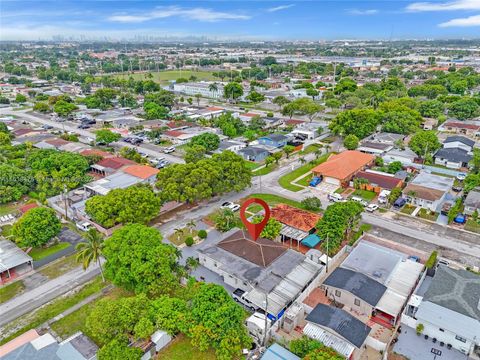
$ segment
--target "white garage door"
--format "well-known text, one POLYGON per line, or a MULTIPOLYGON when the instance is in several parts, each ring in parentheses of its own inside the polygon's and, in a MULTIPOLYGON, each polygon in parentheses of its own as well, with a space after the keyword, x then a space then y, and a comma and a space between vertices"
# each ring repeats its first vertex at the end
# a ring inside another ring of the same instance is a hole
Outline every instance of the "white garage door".
POLYGON ((329 177, 325 177, 324 180, 326 183, 338 186, 340 186, 340 181, 337 179, 329 177))

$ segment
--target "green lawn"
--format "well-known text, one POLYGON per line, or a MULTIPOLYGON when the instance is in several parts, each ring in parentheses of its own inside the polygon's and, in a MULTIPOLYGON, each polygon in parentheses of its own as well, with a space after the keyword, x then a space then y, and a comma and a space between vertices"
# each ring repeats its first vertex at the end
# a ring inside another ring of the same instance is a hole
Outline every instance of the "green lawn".
POLYGON ((466 230, 474 232, 480 233, 480 222, 475 220, 471 218, 469 218, 466 223, 464 227, 465 229, 466 230))
MULTIPOLYGON (((268 204, 271 208, 280 203, 282 203, 295 207, 302 209, 304 209, 303 205, 300 202, 286 198, 277 195, 267 194, 263 194, 258 193, 254 194, 251 194, 248 198, 251 198, 252 197, 261 199, 268 203, 268 204)), ((246 198, 242 200, 246 200, 246 198)), ((250 209, 254 208, 252 207, 253 208, 248 208, 250 209)), ((253 205, 256 206, 258 205, 253 205)))
POLYGON ((300 155, 304 155, 315 152, 317 150, 322 148, 323 146, 320 144, 318 144, 314 143, 309 145, 301 151, 299 153, 300 155))
POLYGON ((428 220, 433 221, 437 220, 438 214, 434 213, 433 214, 428 210, 421 208, 417 214, 418 217, 428 220))
MULTIPOLYGON (((212 72, 208 71, 176 70, 166 70, 168 71, 152 72, 154 82, 166 83, 171 80, 176 80, 179 78, 185 78, 189 79, 191 75, 197 77, 197 81, 206 80, 214 80, 221 81, 213 76, 212 72)), ((116 75, 116 77, 128 79, 130 76, 137 80, 144 80, 149 79, 145 77, 146 73, 137 73, 133 74, 125 73, 120 75, 116 75)))
POLYGON ((29 254, 33 259, 34 260, 39 260, 56 253, 71 246, 72 245, 67 242, 61 242, 59 243, 46 248, 35 248, 31 250, 29 254))
POLYGON ((0 287, 0 303, 3 303, 9 300, 17 295, 23 291, 25 287, 23 281, 17 281, 10 284, 0 287))
POLYGON ((309 186, 311 179, 312 181, 312 176, 310 173, 310 176, 306 176, 301 179, 295 183, 301 185, 308 187, 306 186, 309 186))
POLYGON ((417 207, 407 204, 399 211, 402 213, 406 214, 411 215, 416 208, 417 207))
POLYGON ((365 190, 357 189, 357 191, 356 189, 352 195, 353 196, 358 196, 362 198, 367 201, 371 201, 376 197, 376 193, 374 192, 365 190))
POLYGON ((272 164, 267 167, 262 168, 256 171, 254 171, 252 172, 253 176, 262 176, 267 174, 277 169, 278 167, 278 165, 274 164, 272 164))
POLYGON ((216 356, 213 350, 209 349, 210 350, 204 352, 200 351, 192 346, 190 339, 189 339, 183 335, 178 335, 166 348, 159 352, 158 359, 179 360, 193 359, 198 360, 215 360, 216 356))
POLYGON ((3 329, 6 333, 9 329, 15 331, 8 336, 1 339, 0 344, 1 346, 12 339, 29 330, 36 328, 48 320, 53 318, 89 296, 100 291, 106 284, 102 283, 101 278, 97 276, 97 278, 85 284, 75 293, 63 298, 58 299, 41 308, 35 312, 26 314, 10 323, 3 329), (28 320, 27 325, 19 325, 24 323, 28 320))
POLYGON ((46 276, 50 279, 52 279, 60 276, 67 272, 68 272, 79 266, 79 264, 76 260, 76 254, 73 254, 53 262, 38 270, 38 272, 45 276, 46 276))
POLYGON ((12 228, 13 230, 13 225, 5 225, 3 226, 2 227, 0 233, 3 237, 7 238, 11 236, 12 228))
POLYGON ((185 243, 186 238, 190 237, 190 236, 194 238, 198 235, 198 231, 194 230, 193 229, 191 233, 188 228, 183 228, 184 231, 183 234, 178 235, 174 233, 168 237, 168 240, 174 244, 178 246, 184 243, 185 243))
POLYGON ((307 163, 292 171, 286 174, 279 178, 278 182, 279 182, 280 186, 288 190, 296 192, 304 189, 301 187, 290 183, 299 177, 303 175, 309 171, 314 167, 326 161, 331 154, 325 154, 316 159, 311 162, 307 163))
POLYGON ((0 205, 0 216, 2 216, 15 212, 17 208, 15 205, 11 204, 2 204, 4 205, 0 205))
POLYGON ((254 170, 263 165, 262 163, 257 163, 250 161, 245 160, 245 163, 247 167, 248 168, 253 171, 254 170))

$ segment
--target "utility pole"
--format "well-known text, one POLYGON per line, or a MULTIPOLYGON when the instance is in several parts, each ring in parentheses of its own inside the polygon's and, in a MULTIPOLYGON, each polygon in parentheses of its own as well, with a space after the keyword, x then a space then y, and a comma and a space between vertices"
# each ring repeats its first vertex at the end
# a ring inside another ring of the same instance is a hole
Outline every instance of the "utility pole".
POLYGON ((267 336, 268 317, 268 294, 265 290, 265 312, 264 331, 264 336, 262 342, 262 346, 266 346, 267 336))
POLYGON ((327 245, 326 262, 326 273, 328 273, 329 257, 329 236, 327 233, 327 245))
POLYGON ((64 188, 64 202, 65 212, 64 217, 65 215, 65 220, 68 220, 68 215, 67 198, 67 194, 68 194, 67 190, 67 186, 65 183, 64 188))

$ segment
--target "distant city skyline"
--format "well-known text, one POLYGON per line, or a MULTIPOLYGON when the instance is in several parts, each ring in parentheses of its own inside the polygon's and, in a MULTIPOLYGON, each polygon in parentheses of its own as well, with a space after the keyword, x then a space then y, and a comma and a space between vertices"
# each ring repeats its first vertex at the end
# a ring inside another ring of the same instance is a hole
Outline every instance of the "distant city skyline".
POLYGON ((57 38, 84 40, 128 40, 169 37, 205 37, 218 40, 322 40, 345 39, 421 39, 480 38, 480 0, 422 1, 257 1, 147 1, 19 1, 2 1, 0 9, 0 40, 51 40, 57 38))

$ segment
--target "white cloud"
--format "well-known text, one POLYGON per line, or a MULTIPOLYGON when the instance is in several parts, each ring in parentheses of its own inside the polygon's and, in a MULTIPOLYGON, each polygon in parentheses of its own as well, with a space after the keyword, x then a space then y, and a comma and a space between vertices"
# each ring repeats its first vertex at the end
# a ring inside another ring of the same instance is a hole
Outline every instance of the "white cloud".
POLYGON ((115 22, 130 23, 137 23, 152 20, 173 17, 180 17, 184 19, 206 22, 214 22, 224 20, 248 20, 252 16, 217 11, 205 8, 185 8, 174 6, 170 6, 168 7, 160 7, 148 13, 135 15, 121 14, 109 16, 108 20, 115 22))
POLYGON ((292 4, 289 4, 287 5, 282 5, 275 7, 268 8, 266 11, 269 12, 275 12, 291 8, 292 7, 296 5, 292 4))
POLYGON ((349 14, 354 15, 374 15, 378 13, 379 11, 376 9, 368 9, 364 10, 356 9, 349 9, 348 12, 349 14))
POLYGON ((439 24, 439 27, 471 27, 480 26, 480 15, 475 15, 465 18, 461 18, 453 19, 443 23, 439 24))
POLYGON ((480 10, 480 0, 456 0, 448 2, 416 2, 409 5, 406 8, 407 11, 416 12, 439 11, 475 10, 480 10))

